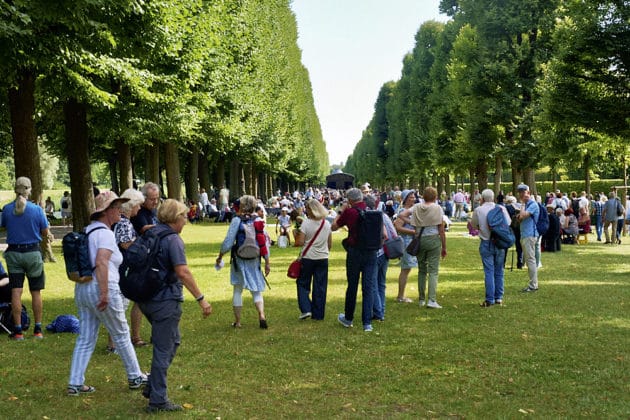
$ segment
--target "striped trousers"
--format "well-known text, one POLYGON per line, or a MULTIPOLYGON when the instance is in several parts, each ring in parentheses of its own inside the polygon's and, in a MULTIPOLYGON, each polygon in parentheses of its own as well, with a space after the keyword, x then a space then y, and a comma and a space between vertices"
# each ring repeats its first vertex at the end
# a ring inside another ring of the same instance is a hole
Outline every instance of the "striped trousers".
POLYGON ((100 294, 97 281, 93 280, 84 284, 76 284, 75 289, 75 297, 80 323, 80 331, 75 344, 71 365, 69 384, 78 386, 84 384, 86 370, 97 343, 99 328, 102 323, 110 334, 122 361, 127 374, 127 379, 135 379, 142 374, 131 340, 125 312, 125 299, 117 286, 109 289, 109 303, 105 311, 98 311, 97 306, 100 294))

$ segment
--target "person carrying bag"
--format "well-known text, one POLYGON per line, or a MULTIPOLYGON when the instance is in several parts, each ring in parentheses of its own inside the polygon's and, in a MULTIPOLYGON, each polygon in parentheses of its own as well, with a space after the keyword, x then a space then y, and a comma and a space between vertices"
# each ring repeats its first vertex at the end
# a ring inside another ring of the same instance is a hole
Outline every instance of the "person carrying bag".
POLYGON ((291 266, 299 266, 299 272, 288 272, 288 276, 296 279, 298 306, 300 310, 299 320, 303 320, 310 317, 315 320, 320 320, 324 319, 328 277, 328 257, 332 244, 331 225, 326 221, 327 211, 318 200, 312 199, 306 203, 305 208, 308 217, 302 223, 295 235, 295 245, 305 245, 297 260, 291 266))

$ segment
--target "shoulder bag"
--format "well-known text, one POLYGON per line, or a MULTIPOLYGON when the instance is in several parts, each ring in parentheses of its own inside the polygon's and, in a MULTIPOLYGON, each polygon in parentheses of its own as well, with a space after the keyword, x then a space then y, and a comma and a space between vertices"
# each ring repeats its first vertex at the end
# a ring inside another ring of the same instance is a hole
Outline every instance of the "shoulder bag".
POLYGON ((418 255, 420 247, 420 243, 421 237, 425 227, 423 226, 420 230, 420 231, 415 234, 412 240, 408 245, 406 248, 406 252, 410 255, 415 257, 418 255))
POLYGON ((308 251, 314 242, 327 220, 323 219, 318 229, 313 237, 306 247, 301 251, 299 257, 290 264, 288 268, 287 275, 290 278, 296 279, 300 276, 302 265, 301 259, 308 251))

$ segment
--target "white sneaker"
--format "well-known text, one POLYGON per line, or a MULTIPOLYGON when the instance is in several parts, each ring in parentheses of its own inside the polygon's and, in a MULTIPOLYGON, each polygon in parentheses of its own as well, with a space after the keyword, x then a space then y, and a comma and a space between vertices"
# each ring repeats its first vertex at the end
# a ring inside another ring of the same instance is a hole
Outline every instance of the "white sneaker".
POLYGON ((420 300, 419 302, 419 306, 422 307, 424 307, 426 304, 425 300, 420 300))
POLYGON ((441 309, 442 307, 435 301, 431 300, 426 304, 427 308, 437 309, 441 309))
POLYGON ((302 313, 299 317, 299 320, 304 320, 312 316, 312 313, 310 312, 304 312, 306 313, 302 313))

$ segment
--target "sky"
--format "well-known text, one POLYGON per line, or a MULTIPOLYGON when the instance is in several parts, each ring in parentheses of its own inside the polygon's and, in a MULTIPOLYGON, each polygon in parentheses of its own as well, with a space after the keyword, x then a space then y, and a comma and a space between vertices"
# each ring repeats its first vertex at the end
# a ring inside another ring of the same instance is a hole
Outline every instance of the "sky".
POLYGON ((292 7, 297 19, 298 29, 298 44, 302 52, 302 62, 308 70, 313 89, 314 100, 331 164, 338 164, 346 161, 371 119, 379 90, 387 81, 400 79, 403 57, 414 48, 415 36, 421 24, 432 19, 446 21, 448 17, 439 14, 439 0, 293 0, 292 7))

